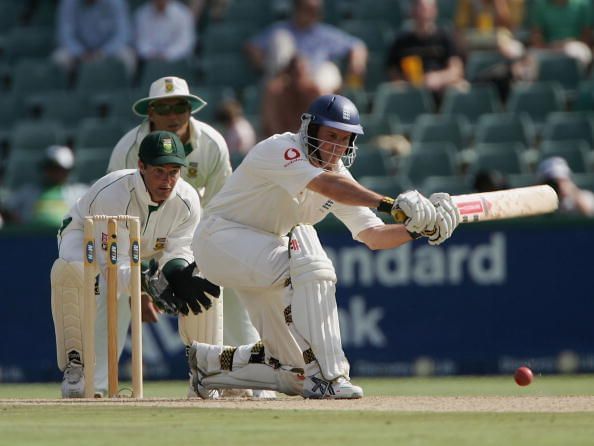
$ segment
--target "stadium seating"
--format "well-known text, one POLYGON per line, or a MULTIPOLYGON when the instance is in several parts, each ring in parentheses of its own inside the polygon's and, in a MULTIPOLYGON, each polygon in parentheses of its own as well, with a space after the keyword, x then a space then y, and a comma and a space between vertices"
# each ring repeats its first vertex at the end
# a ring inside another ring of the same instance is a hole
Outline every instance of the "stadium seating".
POLYGON ((75 136, 75 148, 78 152, 78 147, 107 147, 111 150, 128 129, 124 127, 122 121, 118 119, 87 118, 81 121, 77 129, 75 136))
POLYGON ((176 76, 185 79, 188 83, 188 85, 195 85, 198 79, 198 70, 190 61, 184 60, 173 62, 167 62, 160 60, 149 60, 144 63, 138 87, 148 93, 151 83, 158 79, 167 76, 176 76))
POLYGON ((106 174, 109 161, 112 150, 111 146, 106 147, 95 146, 91 147, 77 147, 75 154, 75 164, 72 172, 70 178, 72 182, 77 182, 91 184, 106 174))
POLYGON ((32 59, 28 58, 26 59, 19 59, 16 63, 12 75, 12 91, 21 96, 48 90, 62 90, 66 89, 68 85, 68 81, 66 72, 45 58, 40 58, 32 59))
POLYGON ((583 78, 583 71, 576 59, 558 52, 548 51, 537 52, 536 60, 537 62, 537 80, 544 82, 558 82, 563 88, 566 94, 572 97, 575 93, 579 84, 583 78))
POLYGON ((124 66, 119 60, 110 58, 86 62, 81 65, 78 70, 78 76, 75 88, 79 93, 91 95, 101 91, 108 91, 131 87, 131 79, 124 66))
POLYGON ((548 115, 543 129, 542 136, 543 140, 557 141, 572 140, 581 140, 585 141, 590 149, 594 147, 594 122, 591 116, 584 113, 555 112, 548 115))
POLYGON ((517 142, 522 144, 527 147, 531 147, 534 141, 534 128, 529 116, 525 115, 516 116, 510 113, 494 113, 480 116, 477 122, 475 130, 475 143, 512 143, 517 142))
POLYGON ((473 191, 466 178, 458 175, 450 175, 446 176, 429 176, 424 179, 418 188, 424 195, 429 196, 434 193, 439 192, 446 192, 452 195, 457 195, 461 194, 472 193, 473 191))
POLYGON ((402 157, 401 168, 400 172, 406 176, 414 186, 419 186, 427 177, 434 176, 452 176, 458 174, 456 156, 456 149, 452 144, 446 143, 418 143, 412 145, 411 152, 409 155, 402 157))
POLYGON ((403 192, 411 188, 410 182, 407 178, 400 175, 393 175, 387 176, 381 175, 379 176, 363 176, 357 179, 363 186, 383 195, 394 197, 403 192))
POLYGON ((470 171, 475 173, 481 170, 496 170, 504 174, 521 174, 528 173, 528 167, 522 154, 526 149, 519 143, 509 144, 483 144, 475 146, 476 155, 475 159, 470 167, 470 171))
POLYGON ((537 82, 533 83, 515 84, 512 88, 507 103, 507 111, 511 113, 518 114, 526 113, 530 117, 536 126, 537 132, 541 129, 549 113, 564 110, 565 105, 562 87, 556 82, 537 82))
POLYGON ((582 173, 591 172, 589 157, 590 148, 586 142, 582 140, 558 140, 554 141, 550 140, 543 140, 539 148, 540 160, 555 156, 559 156, 565 159, 573 172, 582 173))
POLYGON ((468 91, 461 91, 453 88, 449 88, 444 95, 441 111, 442 114, 455 114, 464 116, 472 126, 474 125, 480 116, 487 113, 501 112, 501 105, 495 87, 488 84, 477 84, 472 86, 468 91))
POLYGON ((432 97, 428 90, 401 85, 396 85, 389 83, 383 83, 377 87, 373 98, 372 113, 377 116, 397 116, 404 132, 409 133, 412 129, 415 119, 420 115, 435 112, 435 105, 432 97))
POLYGON ((45 150, 39 150, 36 151, 32 150, 24 151, 18 150, 12 150, 9 154, 6 163, 6 172, 3 184, 7 189, 13 191, 28 183, 34 183, 40 179, 40 173, 39 164, 45 155, 45 150))
POLYGON ((411 141, 414 143, 436 142, 434 143, 445 142, 450 143, 459 151, 466 147, 467 139, 467 122, 465 116, 452 115, 428 114, 424 114, 417 117, 414 123, 411 135, 411 141))
POLYGON ((394 174, 392 167, 393 167, 390 157, 382 150, 370 144, 360 145, 356 158, 353 164, 349 169, 355 178, 359 178, 365 176, 385 176, 394 174))
POLYGON ((13 128, 11 143, 11 151, 42 151, 48 146, 54 144, 59 144, 64 142, 63 138, 64 132, 62 125, 57 122, 48 120, 30 121, 26 120, 17 122, 13 128))

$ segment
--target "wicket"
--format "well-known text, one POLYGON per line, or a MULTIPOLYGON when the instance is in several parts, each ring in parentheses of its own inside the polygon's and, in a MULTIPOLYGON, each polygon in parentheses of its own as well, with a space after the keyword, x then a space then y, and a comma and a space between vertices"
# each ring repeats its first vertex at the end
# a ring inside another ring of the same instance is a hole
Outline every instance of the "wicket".
POLYGON ((108 397, 118 397, 117 321, 117 279, 118 275, 117 230, 118 222, 127 222, 129 227, 130 255, 131 330, 132 350, 132 398, 143 398, 142 358, 141 293, 140 277, 141 273, 140 252, 140 224, 139 217, 124 215, 113 216, 101 215, 94 215, 85 217, 84 228, 84 331, 83 335, 85 394, 85 398, 93 398, 95 390, 94 386, 95 364, 95 322, 96 318, 95 291, 95 280, 97 269, 95 262, 95 246, 94 223, 98 221, 107 221, 107 301, 108 370, 108 397))

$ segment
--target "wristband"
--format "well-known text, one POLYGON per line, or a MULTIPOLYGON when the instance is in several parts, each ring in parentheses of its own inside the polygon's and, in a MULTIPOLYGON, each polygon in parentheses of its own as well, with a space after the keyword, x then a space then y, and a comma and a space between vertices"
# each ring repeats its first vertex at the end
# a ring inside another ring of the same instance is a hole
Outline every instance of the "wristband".
POLYGON ((381 200, 379 204, 376 209, 380 212, 391 214, 393 206, 395 201, 393 198, 385 196, 381 200))

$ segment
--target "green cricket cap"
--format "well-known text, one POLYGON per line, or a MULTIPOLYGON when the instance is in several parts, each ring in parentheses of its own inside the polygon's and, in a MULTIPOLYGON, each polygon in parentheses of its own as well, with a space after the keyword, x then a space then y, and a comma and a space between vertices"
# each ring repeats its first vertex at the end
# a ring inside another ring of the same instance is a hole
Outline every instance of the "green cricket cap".
POLYGON ((160 165, 171 164, 183 166, 187 166, 186 156, 183 144, 177 135, 173 133, 165 131, 154 131, 145 136, 140 145, 139 152, 139 158, 143 163, 153 165, 160 165))

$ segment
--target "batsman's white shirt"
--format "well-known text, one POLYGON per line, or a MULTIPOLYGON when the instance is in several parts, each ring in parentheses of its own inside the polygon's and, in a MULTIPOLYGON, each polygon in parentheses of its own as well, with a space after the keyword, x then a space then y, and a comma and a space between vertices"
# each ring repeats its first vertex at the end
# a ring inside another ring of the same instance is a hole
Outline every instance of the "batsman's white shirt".
MULTIPOLYGON (((303 357, 284 320, 286 281, 289 277, 288 239, 285 235, 298 223, 315 224, 331 212, 347 226, 355 239, 360 232, 368 228, 385 224, 369 208, 343 205, 307 189, 307 183, 325 171, 309 163, 298 136, 292 132, 270 137, 253 148, 206 208, 208 216, 198 226, 192 245, 195 253, 209 253, 196 259, 200 269, 209 280, 226 287, 234 288, 246 307, 268 353, 284 364, 302 366, 303 357)), ((351 177, 347 169, 342 168, 341 174, 351 177)))
MULTIPOLYGON (((206 214, 219 216, 227 220, 243 224, 259 230, 282 236, 287 234, 294 225, 301 223, 314 224, 322 220, 331 212, 348 227, 355 239, 361 230, 384 224, 370 209, 364 207, 343 205, 313 191, 306 189, 307 184, 325 170, 313 166, 309 161, 297 135, 289 132, 279 135, 275 135, 263 141, 250 150, 241 164, 227 181, 223 188, 206 208, 206 214)), ((339 173, 352 178, 347 169, 342 167, 339 173)))
MULTIPOLYGON (((206 205, 215 194, 219 191, 232 170, 230 165, 228 147, 222 135, 210 126, 191 117, 190 121, 190 142, 193 149, 187 156, 188 166, 181 169, 182 178, 198 191, 202 206, 206 205)), ((108 167, 109 172, 122 169, 136 169, 138 164, 138 152, 141 141, 150 131, 150 122, 146 119, 142 124, 134 128, 124 135, 116 145, 112 153, 108 167)))

